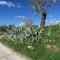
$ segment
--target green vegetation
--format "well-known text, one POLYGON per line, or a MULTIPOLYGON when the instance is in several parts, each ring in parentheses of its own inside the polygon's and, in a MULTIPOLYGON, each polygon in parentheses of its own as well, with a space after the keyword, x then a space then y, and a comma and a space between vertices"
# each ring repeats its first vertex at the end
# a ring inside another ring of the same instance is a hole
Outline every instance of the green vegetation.
POLYGON ((7 32, 5 32, 4 37, 0 39, 0 43, 1 42, 6 45, 7 45, 12 48, 16 51, 31 58, 34 60, 60 60, 60 29, 59 25, 51 25, 53 26, 48 26, 41 30, 40 28, 36 27, 37 28, 31 27, 27 28, 19 27, 14 27, 10 29, 7 29, 7 32))

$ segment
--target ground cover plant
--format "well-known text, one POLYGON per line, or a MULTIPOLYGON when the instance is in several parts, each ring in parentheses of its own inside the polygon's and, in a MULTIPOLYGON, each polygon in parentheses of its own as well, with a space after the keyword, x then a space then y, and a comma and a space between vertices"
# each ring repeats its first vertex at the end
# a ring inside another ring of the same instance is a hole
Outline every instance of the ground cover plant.
POLYGON ((29 57, 33 59, 34 60, 60 60, 60 29, 59 25, 50 25, 52 26, 48 26, 43 29, 41 29, 37 27, 36 28, 32 27, 32 26, 27 28, 21 27, 14 27, 10 29, 7 29, 7 31, 4 35, 4 37, 0 39, 0 43, 1 42, 9 46, 15 50, 16 51, 29 57))

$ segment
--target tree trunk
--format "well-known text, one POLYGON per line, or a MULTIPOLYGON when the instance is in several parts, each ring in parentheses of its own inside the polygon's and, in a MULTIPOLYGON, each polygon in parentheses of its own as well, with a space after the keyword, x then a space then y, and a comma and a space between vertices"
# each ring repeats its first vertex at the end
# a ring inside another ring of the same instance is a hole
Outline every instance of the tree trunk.
POLYGON ((42 29, 45 27, 45 23, 46 17, 46 13, 44 13, 46 12, 42 13, 42 18, 40 26, 42 29))

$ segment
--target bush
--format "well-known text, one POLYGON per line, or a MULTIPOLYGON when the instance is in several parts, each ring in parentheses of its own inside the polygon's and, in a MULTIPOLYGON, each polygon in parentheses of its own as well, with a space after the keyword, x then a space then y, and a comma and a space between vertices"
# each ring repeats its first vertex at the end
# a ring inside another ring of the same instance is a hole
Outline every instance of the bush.
POLYGON ((7 30, 9 31, 5 34, 4 38, 10 40, 14 41, 16 43, 22 43, 20 44, 24 43, 28 45, 38 43, 42 44, 45 43, 51 43, 52 41, 49 36, 50 35, 50 31, 48 31, 47 35, 45 32, 44 34, 44 29, 42 29, 38 31, 38 30, 33 28, 33 27, 26 28, 20 27, 16 28, 18 27, 15 27, 11 30, 7 30))

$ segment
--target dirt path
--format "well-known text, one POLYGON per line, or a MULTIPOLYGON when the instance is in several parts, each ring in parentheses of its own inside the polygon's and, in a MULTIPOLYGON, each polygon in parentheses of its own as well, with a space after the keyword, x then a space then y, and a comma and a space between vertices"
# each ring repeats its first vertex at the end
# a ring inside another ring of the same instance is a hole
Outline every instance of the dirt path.
POLYGON ((0 60, 31 60, 26 57, 21 55, 17 55, 16 53, 12 51, 8 48, 4 46, 4 45, 0 43, 0 60))

